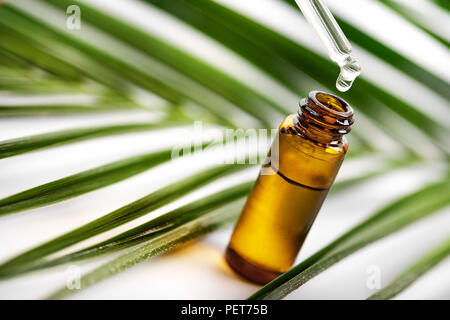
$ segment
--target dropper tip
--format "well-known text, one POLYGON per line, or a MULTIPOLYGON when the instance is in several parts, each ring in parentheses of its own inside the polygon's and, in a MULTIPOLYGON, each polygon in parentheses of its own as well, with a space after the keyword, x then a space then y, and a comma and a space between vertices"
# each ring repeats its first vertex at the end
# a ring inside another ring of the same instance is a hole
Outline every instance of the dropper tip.
POLYGON ((338 79, 336 82, 336 88, 341 92, 345 92, 349 90, 351 86, 351 81, 350 83, 341 79, 338 79))
POLYGON ((351 87, 353 83, 356 78, 361 72, 361 67, 358 61, 351 56, 349 56, 345 61, 345 65, 341 65, 340 72, 336 82, 336 87, 339 91, 344 92, 348 91, 351 87))

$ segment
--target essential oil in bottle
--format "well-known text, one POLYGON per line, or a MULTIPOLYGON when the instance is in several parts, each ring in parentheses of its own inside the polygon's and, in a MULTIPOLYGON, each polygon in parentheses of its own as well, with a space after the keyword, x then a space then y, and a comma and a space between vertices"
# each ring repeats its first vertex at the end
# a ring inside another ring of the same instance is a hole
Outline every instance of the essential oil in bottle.
POLYGON ((234 230, 225 255, 228 264, 239 274, 255 283, 262 284, 269 282, 291 267, 326 196, 338 172, 348 148, 344 135, 350 131, 353 120, 353 111, 349 104, 337 96, 323 92, 313 91, 308 97, 302 100, 297 114, 289 115, 283 122, 273 143, 267 159, 249 196, 234 230))

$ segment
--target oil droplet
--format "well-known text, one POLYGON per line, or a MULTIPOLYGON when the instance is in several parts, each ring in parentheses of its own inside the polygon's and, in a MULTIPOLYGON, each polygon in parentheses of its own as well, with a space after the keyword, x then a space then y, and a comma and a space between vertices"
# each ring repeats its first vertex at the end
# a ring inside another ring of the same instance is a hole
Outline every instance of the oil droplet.
POLYGON ((336 87, 339 91, 344 92, 348 91, 352 85, 357 76, 361 73, 361 67, 358 61, 351 56, 348 56, 343 62, 340 68, 340 73, 337 79, 336 83, 336 87))

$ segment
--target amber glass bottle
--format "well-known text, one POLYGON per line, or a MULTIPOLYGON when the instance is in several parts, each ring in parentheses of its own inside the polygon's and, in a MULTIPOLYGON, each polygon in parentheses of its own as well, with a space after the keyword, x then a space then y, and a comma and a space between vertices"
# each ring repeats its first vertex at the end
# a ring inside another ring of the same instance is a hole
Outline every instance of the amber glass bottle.
POLYGON ((353 109, 339 97, 323 92, 314 91, 301 101, 298 114, 289 115, 281 124, 278 135, 272 145, 269 155, 249 196, 234 230, 225 255, 228 264, 241 275, 254 282, 264 285, 291 267, 340 167, 348 148, 346 140, 343 135, 350 131, 353 120, 353 109))

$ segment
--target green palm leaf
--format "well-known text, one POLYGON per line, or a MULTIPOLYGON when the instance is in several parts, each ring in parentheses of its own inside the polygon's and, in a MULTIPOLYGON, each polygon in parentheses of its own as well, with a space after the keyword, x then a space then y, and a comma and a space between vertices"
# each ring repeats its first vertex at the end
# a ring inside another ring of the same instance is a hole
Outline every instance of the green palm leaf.
POLYGON ((394 11, 408 21, 420 29, 425 32, 433 38, 438 41, 444 45, 448 48, 450 48, 450 44, 448 41, 429 29, 416 20, 413 12, 410 12, 410 9, 403 5, 397 2, 390 0, 380 0, 380 2, 394 11))
MULTIPOLYGON (((264 117, 270 114, 270 110, 274 108, 277 110, 285 113, 287 109, 274 102, 264 97, 249 87, 230 77, 209 65, 166 43, 140 30, 107 15, 84 4, 76 2, 84 13, 85 19, 91 23, 133 46, 141 50, 147 54, 163 62, 187 76, 225 97, 235 104, 241 107, 247 112, 269 124, 273 121, 264 117)), ((44 0, 65 9, 72 2, 64 0, 62 1, 44 0)))
POLYGON ((19 56, 29 62, 39 67, 64 79, 77 80, 81 79, 80 73, 91 77, 95 80, 112 88, 120 92, 126 86, 124 81, 116 77, 111 71, 79 54, 71 54, 70 58, 62 59, 58 53, 58 49, 62 45, 48 37, 45 45, 36 42, 34 37, 25 32, 36 27, 43 36, 47 34, 43 28, 38 25, 32 23, 32 20, 22 19, 9 5, 3 4, 0 8, 0 23, 2 27, 0 31, 0 46, 5 50, 19 56), (12 24, 21 29, 11 28, 12 24))
MULTIPOLYGON (((202 109, 200 117, 228 127, 249 126, 246 122, 237 121, 244 113, 261 126, 269 127, 296 106, 282 106, 283 94, 272 96, 202 59, 145 30, 83 2, 62 0, 13 1, 0 6, 0 89, 22 94, 35 93, 88 93, 98 98, 96 103, 89 105, 0 105, 0 117, 84 114, 122 110, 147 110, 135 102, 133 90, 136 86, 167 101, 167 120, 157 123, 134 123, 64 130, 0 142, 0 159, 32 151, 99 137, 185 124, 187 117, 178 113, 183 108, 202 109), (75 3, 82 8, 83 28, 88 28, 89 37, 85 31, 69 32, 48 20, 46 13, 64 18, 66 7, 75 3), (36 15, 34 8, 39 8, 44 14, 36 15)), ((89 223, 20 254, 0 265, 0 279, 71 262, 78 261, 135 247, 82 277, 82 287, 88 286, 189 240, 226 225, 235 219, 242 205, 239 199, 248 192, 252 182, 242 183, 191 202, 134 228, 88 247, 60 255, 64 249, 142 216, 187 194, 191 191, 238 170, 244 166, 226 165, 204 170, 171 184, 89 223)), ((214 1, 204 0, 142 0, 147 4, 161 9, 230 49, 290 92, 302 96, 319 85, 332 92, 338 68, 321 55, 255 20, 214 1)), ((393 89, 382 88, 362 76, 349 92, 341 95, 355 107, 358 115, 390 135, 400 150, 395 158, 384 157, 385 165, 336 183, 331 191, 335 193, 377 176, 431 157, 415 138, 415 133, 424 137, 424 143, 435 145, 446 161, 450 150, 448 142, 450 131, 445 121, 428 115, 422 105, 398 97, 393 89)), ((446 181, 439 182, 395 201, 253 295, 253 299, 281 298, 333 264, 365 246, 418 220, 449 204, 448 195, 450 185, 446 176, 446 181)), ((167 149, 124 159, 32 188, 0 200, 0 216, 52 204, 104 187, 131 177, 170 159, 171 151, 167 149)), ((450 86, 448 82, 340 17, 336 18, 351 41, 450 102, 450 86)), ((405 288, 415 279, 448 254, 448 242, 422 259, 387 287, 370 298, 390 298, 405 288)), ((374 141, 373 132, 356 127, 351 137, 353 144, 348 158, 377 154, 385 149, 374 141)), ((413 15, 390 1, 383 1, 388 7, 439 41, 446 41, 416 21, 413 15)), ((52 298, 62 298, 73 292, 65 288, 53 293, 52 298)), ((433 0, 435 4, 448 10, 447 1, 433 0)), ((294 1, 284 1, 295 6, 294 1)))
MULTIPOLYGON (((61 59, 72 68, 85 75, 120 92, 124 92, 129 87, 128 82, 132 82, 149 90, 156 93, 168 101, 177 104, 182 101, 184 97, 180 90, 189 89, 184 93, 195 101, 200 101, 205 108, 210 108, 209 104, 202 102, 206 99, 197 100, 198 90, 193 90, 191 85, 182 82, 177 75, 155 61, 147 61, 146 69, 152 68, 153 74, 159 74, 159 77, 152 76, 150 72, 139 69, 128 61, 117 57, 99 47, 95 47, 90 44, 56 29, 52 28, 43 21, 37 20, 32 16, 9 5, 10 4, 0 5, 0 24, 4 23, 0 32, 7 37, 21 37, 20 45, 27 44, 30 48, 19 48, 13 52, 21 56, 23 52, 28 52, 36 47, 48 55, 42 58, 38 55, 32 55, 37 59, 32 63, 44 63, 58 66, 56 59, 61 59), (161 79, 164 74, 169 80, 165 84, 161 79), (41 43, 37 44, 34 39, 38 37, 42 39, 41 43), (62 56, 60 51, 61 47, 66 48, 62 56), (105 70, 96 70, 101 67, 105 70), (40 44, 45 41, 45 45, 40 44)), ((227 123, 221 114, 216 113, 217 116, 227 123)), ((53 73, 57 71, 46 69, 47 70, 53 73)))
MULTIPOLYGON (((293 79, 311 78, 328 88, 333 88, 337 72, 335 65, 310 49, 297 43, 270 29, 213 1, 205 0, 186 0, 181 2, 170 0, 144 0, 180 18, 229 47, 262 69, 270 73, 288 87, 304 95, 306 91, 313 88, 303 88, 299 91, 298 84, 293 79)), ((380 110, 387 109, 400 115, 431 138, 437 146, 447 152, 450 147, 444 138, 450 134, 448 129, 424 113, 419 106, 414 106, 400 99, 367 80, 361 77, 345 98, 360 111, 364 112, 373 120, 379 122, 384 129, 391 132, 394 136, 399 134, 395 128, 390 128, 380 110)), ((438 80, 439 83, 448 96, 450 86, 442 80, 438 80)), ((396 55, 398 60, 402 56, 396 55)), ((412 144, 411 149, 416 149, 412 144)), ((400 67, 404 64, 400 63, 400 67)))
POLYGON ((211 168, 169 185, 131 203, 69 232, 30 250, 0 265, 0 275, 7 273, 9 269, 16 267, 20 267, 57 251, 126 223, 144 215, 208 183, 218 178, 236 171, 243 168, 244 166, 234 165, 222 165, 211 168))
MULTIPOLYGON (((0 17, 5 16, 5 22, 9 21, 9 27, 5 26, 5 30, 14 28, 13 32, 19 32, 24 36, 30 37, 34 34, 49 40, 45 45, 50 45, 55 37, 63 43, 83 55, 88 55, 92 63, 99 63, 107 66, 124 78, 159 95, 172 103, 177 104, 186 98, 195 102, 212 112, 225 124, 232 125, 223 114, 232 105, 214 97, 207 89, 188 79, 178 71, 171 68, 157 60, 147 56, 141 61, 145 66, 145 70, 137 68, 131 61, 108 52, 103 48, 99 46, 94 47, 92 44, 71 36, 50 26, 41 24, 45 21, 38 21, 33 17, 26 13, 7 6, 1 6, 0 11, 0 17)), ((266 115, 270 109, 266 108, 266 112, 254 112, 267 104, 256 97, 255 93, 241 86, 242 91, 228 93, 224 91, 219 93, 230 99, 239 94, 242 98, 237 106, 248 112, 249 111, 268 125, 273 120, 266 115), (255 107, 250 110, 249 105, 255 107), (245 96, 240 93, 245 91, 245 96), (259 101, 260 105, 256 105, 259 101)), ((195 72, 190 68, 189 75, 201 72, 207 66, 198 62, 194 58, 190 58, 190 64, 196 67, 195 72)), ((166 46, 172 50, 171 56, 174 55, 173 61, 182 61, 190 57, 180 52, 176 52, 174 48, 166 46)), ((111 20, 115 22, 113 26, 120 23, 99 13, 99 18, 104 18, 106 27, 111 24, 111 20)), ((148 37, 147 42, 153 41, 154 45, 164 45, 161 41, 148 37)), ((228 77, 222 84, 233 85, 236 81, 228 77)), ((221 79, 225 76, 216 71, 213 79, 221 79)), ((84 5, 83 9, 94 15, 96 11, 84 5)), ((70 61, 73 57, 65 57, 70 61)), ((207 83, 216 83, 211 80, 207 83)))
POLYGON ((261 289, 252 295, 249 299, 281 299, 326 269, 349 255, 373 242, 394 232, 450 204, 450 199, 448 195, 450 191, 450 181, 447 176, 445 180, 435 183, 401 198, 395 201, 382 209, 304 261, 266 285, 261 289))
POLYGON ((0 141, 0 159, 41 149, 43 148, 56 146, 100 137, 140 131, 160 129, 176 126, 179 126, 183 123, 176 122, 178 123, 141 123, 123 124, 95 127, 70 129, 24 137, 4 141, 0 141))
POLYGON ((253 181, 243 183, 221 191, 173 210, 165 214, 111 238, 81 250, 52 259, 48 260, 37 259, 15 267, 6 273, 2 273, 1 277, 6 277, 15 276, 26 272, 38 270, 63 264, 82 260, 116 252, 156 238, 165 235, 166 233, 187 223, 198 220, 207 213, 247 195, 253 185, 253 181))
POLYGON ((91 105, 87 106, 81 105, 71 105, 65 104, 63 105, 53 105, 31 106, 21 106, 17 105, 11 106, 0 106, 0 117, 7 117, 30 116, 37 116, 58 115, 81 114, 89 114, 97 113, 112 112, 120 110, 123 110, 123 108, 111 106, 110 107, 91 105))
MULTIPOLYGON (((81 288, 85 288, 119 272, 123 271, 153 256, 163 253, 180 245, 188 241, 231 223, 237 218, 242 206, 242 201, 236 203, 232 203, 201 218, 187 224, 174 229, 161 236, 118 257, 83 276, 80 279, 81 288)), ((48 299, 61 299, 74 292, 66 287, 63 287, 49 296, 48 299)))
MULTIPOLYGON (((192 221, 213 209, 221 205, 223 205, 247 194, 254 182, 245 182, 188 204, 132 229, 121 234, 81 250, 48 260, 37 258, 33 258, 14 267, 2 274, 0 265, 0 278, 14 276, 23 273, 42 269, 70 262, 81 260, 115 252, 152 239, 156 236, 164 233, 188 221, 192 221)), ((385 166, 357 177, 341 180, 335 183, 330 191, 331 194, 339 192, 372 178, 390 172, 392 169, 416 163, 413 159, 407 160, 400 160, 388 159, 385 166)), ((95 234, 100 234, 101 231, 95 234)))
MULTIPOLYGON (((343 31, 350 41, 358 45, 385 62, 404 73, 410 77, 419 81, 425 86, 450 101, 450 87, 449 83, 436 75, 420 66, 403 55, 397 52, 368 34, 355 27, 339 16, 335 16, 336 20, 343 31)), ((297 10, 298 9, 294 1, 286 0, 282 0, 293 7, 297 10)))
POLYGON ((450 255, 450 238, 439 245, 409 268, 397 278, 387 286, 368 298, 370 300, 386 300, 392 298, 409 286, 421 276, 450 255))
POLYGON ((131 157, 114 162, 59 179, 15 194, 0 200, 0 216, 47 205, 74 197, 115 183, 140 173, 163 162, 170 160, 172 150, 168 149, 162 151, 149 153, 131 157))
POLYGON ((444 0, 433 0, 431 1, 435 3, 435 4, 448 11, 450 11, 450 3, 448 1, 444 0))

